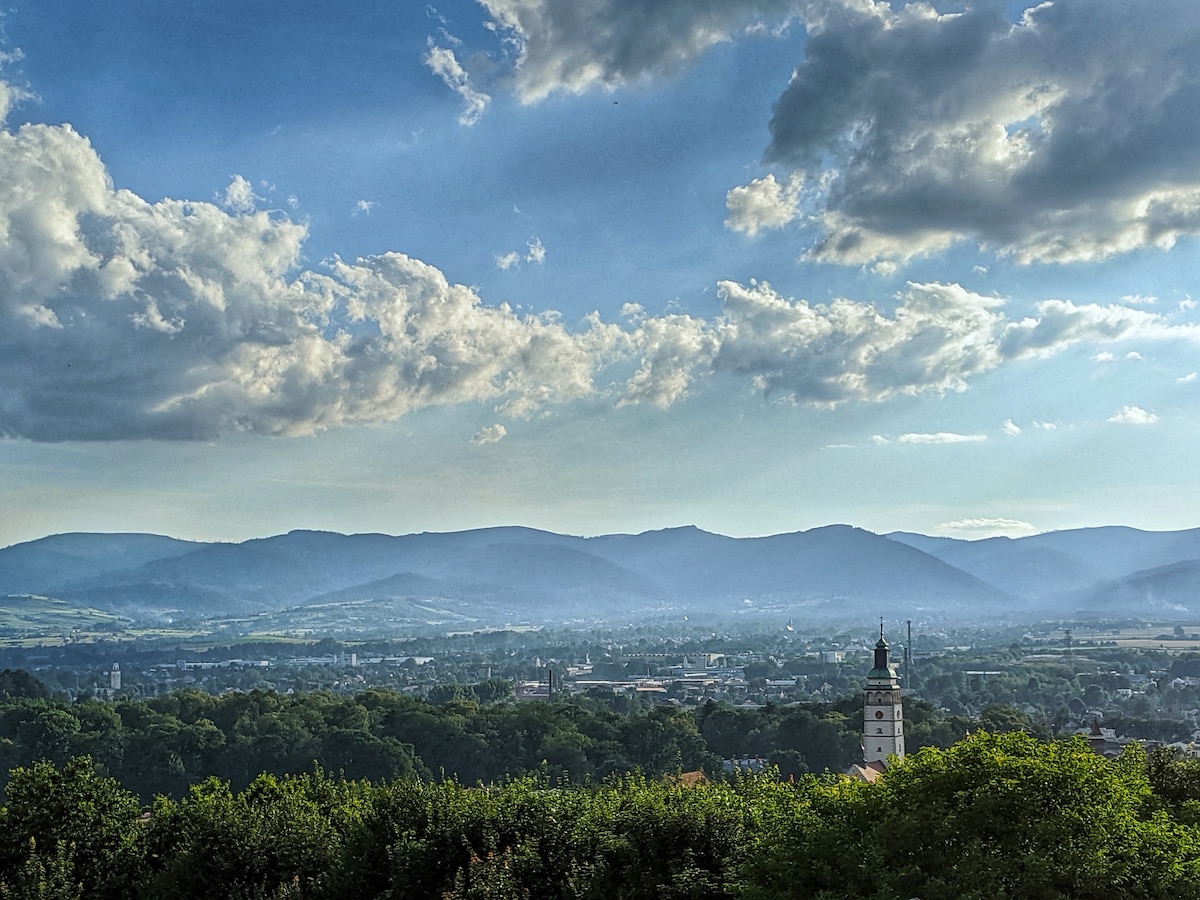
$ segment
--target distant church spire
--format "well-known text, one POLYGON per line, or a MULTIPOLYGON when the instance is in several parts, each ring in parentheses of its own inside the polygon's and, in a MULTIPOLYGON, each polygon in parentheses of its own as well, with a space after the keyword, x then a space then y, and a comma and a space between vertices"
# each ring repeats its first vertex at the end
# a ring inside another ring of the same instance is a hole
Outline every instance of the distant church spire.
POLYGON ((873 667, 868 674, 864 694, 864 738, 863 743, 865 763, 885 763, 891 755, 902 759, 905 754, 901 692, 899 680, 889 662, 889 647, 884 636, 884 625, 882 617, 880 623, 880 637, 874 649, 873 667))

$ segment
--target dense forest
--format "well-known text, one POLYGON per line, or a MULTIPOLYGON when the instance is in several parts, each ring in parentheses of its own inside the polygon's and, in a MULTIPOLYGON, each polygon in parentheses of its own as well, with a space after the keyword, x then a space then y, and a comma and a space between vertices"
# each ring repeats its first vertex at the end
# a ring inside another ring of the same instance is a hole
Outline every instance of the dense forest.
POLYGON ((869 784, 831 775, 780 779, 774 771, 717 782, 626 775, 578 785, 527 777, 485 786, 407 777, 376 783, 315 772, 290 776, 260 775, 239 791, 215 777, 193 786, 178 800, 159 796, 148 810, 114 779, 99 775, 88 757, 18 768, 11 775, 0 817, 0 897, 9 898, 473 898, 631 898, 925 898, 1200 898, 1200 764, 1133 747, 1115 762, 1094 755, 1083 740, 1044 742, 1020 731, 996 736, 981 731, 945 750, 926 747, 869 784))
MULTIPOLYGON (((523 774, 576 782, 634 771, 653 776, 701 769, 712 775, 722 772, 722 760, 753 760, 777 766, 783 776, 844 770, 861 755, 862 698, 858 695, 829 703, 805 703, 744 708, 711 701, 689 710, 668 705, 620 710, 622 698, 570 697, 547 702, 513 702, 509 683, 499 680, 434 692, 428 701, 383 688, 348 696, 319 691, 288 695, 267 691, 233 692, 217 697, 191 688, 144 700, 68 700, 52 697, 42 684, 22 671, 0 671, 0 773, 43 760, 62 765, 74 757, 88 755, 99 773, 112 777, 147 803, 158 794, 180 799, 192 785, 212 775, 241 790, 262 772, 278 776, 311 773, 314 764, 347 779, 452 778, 464 784, 492 783, 523 774)), ((995 705, 976 720, 938 714, 929 703, 913 699, 906 702, 909 750, 926 745, 948 746, 972 728, 1022 730, 1049 736, 1016 709, 995 705)))
POLYGON ((144 700, 66 700, 21 670, 0 671, 0 768, 7 773, 0 816, 0 898, 265 898, 769 898, 1200 897, 1200 763, 1133 745, 1115 762, 1095 755, 1084 740, 1057 741, 1013 706, 991 705, 973 720, 937 712, 927 701, 907 700, 909 757, 870 785, 836 775, 859 756, 861 699, 746 708, 710 702, 694 708, 627 709, 598 697, 514 703, 503 680, 453 688, 420 699, 382 688, 356 694, 248 692, 216 696, 190 689, 144 700), (722 769, 728 758, 764 760, 764 772, 722 769))

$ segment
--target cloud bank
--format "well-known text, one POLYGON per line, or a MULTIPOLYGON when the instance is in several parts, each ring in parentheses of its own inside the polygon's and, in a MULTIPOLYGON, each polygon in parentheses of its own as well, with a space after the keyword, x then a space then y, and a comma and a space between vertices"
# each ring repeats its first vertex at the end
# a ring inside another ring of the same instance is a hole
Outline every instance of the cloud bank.
MULTIPOLYGON (((236 176, 219 204, 168 199, 153 204, 114 185, 90 143, 68 126, 29 125, 0 132, 0 435, 38 440, 209 439, 236 432, 283 436, 394 419, 426 406, 489 402, 501 415, 518 418, 580 399, 670 407, 711 377, 738 378, 769 396, 818 405, 883 401, 900 394, 963 390, 970 379, 1014 361, 1050 355, 1078 343, 1198 338, 1195 326, 1178 326, 1149 310, 1046 300, 1030 318, 1009 319, 1000 298, 983 296, 953 284, 913 284, 884 306, 842 298, 822 305, 783 297, 765 283, 720 282, 721 314, 711 320, 682 314, 651 316, 631 303, 618 323, 593 315, 569 326, 555 313, 520 315, 506 305, 490 306, 470 287, 451 282, 439 269, 399 252, 303 267, 304 226, 280 212, 260 210, 249 183, 236 176)), ((545 249, 533 238, 526 258, 538 262, 545 249)))

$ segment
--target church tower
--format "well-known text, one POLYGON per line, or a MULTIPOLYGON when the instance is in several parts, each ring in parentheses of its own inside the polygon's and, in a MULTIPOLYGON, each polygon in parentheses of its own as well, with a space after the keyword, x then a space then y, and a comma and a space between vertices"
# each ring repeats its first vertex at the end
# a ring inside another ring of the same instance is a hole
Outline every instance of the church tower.
POLYGON ((874 649, 874 665, 868 674, 865 690, 864 741, 864 763, 886 763, 889 756, 904 757, 905 751, 901 694, 899 679, 889 663, 889 648, 883 634, 883 624, 881 619, 880 638, 874 649))

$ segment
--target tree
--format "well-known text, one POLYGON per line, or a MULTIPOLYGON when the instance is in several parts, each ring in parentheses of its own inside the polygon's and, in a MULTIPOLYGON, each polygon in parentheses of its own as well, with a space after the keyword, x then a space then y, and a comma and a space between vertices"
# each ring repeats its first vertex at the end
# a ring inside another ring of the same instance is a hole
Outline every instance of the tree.
POLYGON ((960 898, 1107 898, 1114 895, 1137 898, 1200 897, 1200 844, 1195 833, 1154 808, 1143 759, 1135 751, 1115 763, 1095 755, 1083 739, 1045 744, 1022 732, 994 735, 981 732, 945 751, 928 747, 887 770, 875 784, 848 782, 807 790, 817 814, 792 827, 786 823, 762 846, 763 860, 748 863, 749 897, 921 897, 925 900, 960 898))
POLYGON ((6 669, 0 670, 0 701, 14 699, 50 699, 51 691, 39 680, 28 672, 22 669, 6 669))
POLYGON ((20 869, 10 876, 0 876, 0 900, 82 900, 82 885, 75 880, 73 855, 63 842, 58 842, 50 854, 40 853, 35 838, 30 838, 28 853, 20 869))
POLYGON ((0 817, 0 871, 16 871, 30 866, 45 865, 48 872, 70 872, 69 883, 80 883, 87 897, 116 900, 134 895, 145 869, 142 825, 138 800, 113 779, 97 776, 90 758, 80 757, 70 760, 60 771, 46 761, 12 771, 6 790, 8 803, 0 817), (53 854, 48 860, 40 855, 47 848, 53 854))
POLYGON ((360 815, 355 785, 317 773, 295 777, 258 776, 244 791, 234 794, 227 783, 211 778, 193 788, 179 804, 160 798, 155 804, 147 840, 152 855, 163 862, 148 891, 154 897, 224 898, 232 896, 314 896, 340 875, 345 835, 360 815))

